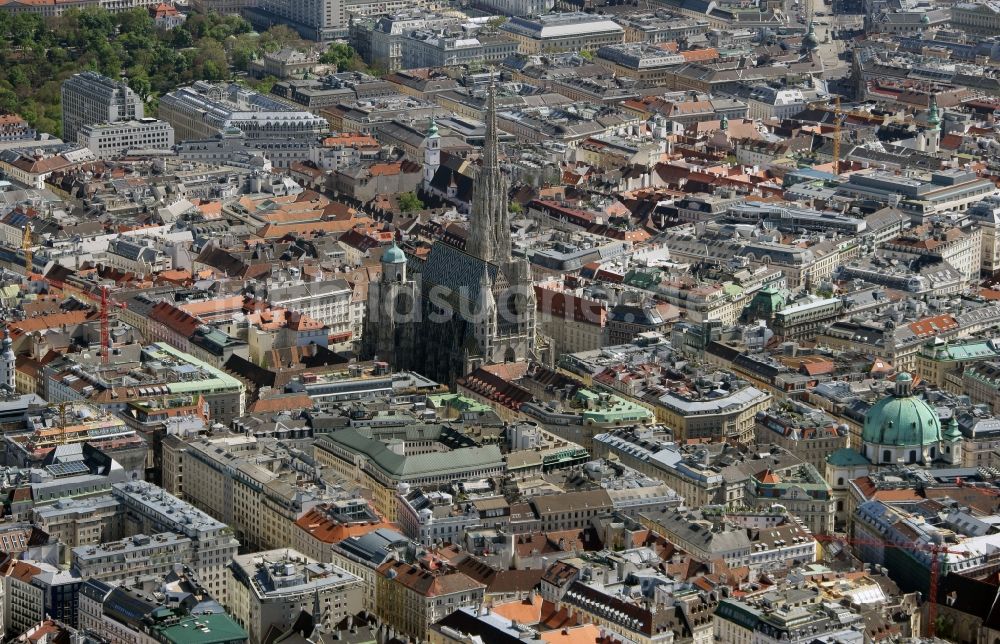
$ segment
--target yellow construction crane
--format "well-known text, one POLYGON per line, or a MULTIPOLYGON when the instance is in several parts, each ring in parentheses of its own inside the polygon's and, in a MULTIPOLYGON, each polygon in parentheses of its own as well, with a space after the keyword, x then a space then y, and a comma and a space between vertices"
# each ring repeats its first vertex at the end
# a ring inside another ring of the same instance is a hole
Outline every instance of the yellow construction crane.
POLYGON ((833 148, 833 174, 839 174, 840 153, 841 143, 841 107, 840 96, 835 97, 835 107, 834 114, 835 120, 834 125, 833 148))
POLYGON ((33 255, 31 250, 32 240, 32 232, 30 223, 26 223, 23 234, 22 245, 25 261, 25 271, 26 277, 30 278, 33 271, 33 255))

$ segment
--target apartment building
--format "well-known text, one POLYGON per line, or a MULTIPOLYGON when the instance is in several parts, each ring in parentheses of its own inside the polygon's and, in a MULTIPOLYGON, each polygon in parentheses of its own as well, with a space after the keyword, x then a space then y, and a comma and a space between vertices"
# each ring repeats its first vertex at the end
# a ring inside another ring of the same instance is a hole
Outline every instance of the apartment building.
POLYGON ((543 283, 534 285, 537 310, 536 322, 543 334, 551 340, 553 352, 557 355, 599 349, 603 344, 608 315, 608 310, 604 302, 588 298, 585 293, 562 288, 560 284, 553 282, 543 283))
POLYGON ((382 529, 395 529, 394 524, 383 521, 373 509, 367 500, 360 498, 350 498, 317 505, 302 515, 294 524, 291 544, 299 551, 320 562, 333 562, 331 548, 336 544, 350 537, 358 537, 382 529))
POLYGON ((332 562, 362 580, 364 591, 364 609, 374 612, 378 604, 378 586, 376 579, 380 576, 378 569, 389 560, 405 561, 411 557, 413 544, 407 537, 389 528, 380 528, 361 536, 353 536, 332 545, 330 550, 332 562))
POLYGON ((6 639, 18 636, 38 624, 44 617, 44 597, 42 589, 35 586, 31 583, 34 577, 42 572, 41 568, 30 563, 10 558, 0 568, 0 580, 2 580, 3 606, 0 621, 6 639))
POLYGON ((883 244, 883 252, 885 257, 905 259, 922 257, 946 262, 960 272, 967 282, 979 277, 982 268, 983 230, 979 225, 952 226, 940 224, 926 224, 913 228, 883 244))
POLYGON ((399 561, 389 561, 379 567, 376 582, 378 586, 376 614, 403 634, 415 639, 427 639, 430 626, 460 608, 479 608, 484 600, 486 586, 464 574, 444 566, 439 566, 432 570, 399 561))
POLYGON ((61 16, 70 10, 102 9, 111 13, 117 13, 141 9, 145 11, 160 4, 160 0, 68 0, 56 2, 38 2, 31 0, 8 0, 0 3, 0 11, 5 11, 16 15, 24 13, 39 15, 44 18, 61 16))
POLYGON ((139 239, 123 236, 109 242, 108 249, 103 258, 106 264, 123 271, 143 275, 148 275, 171 269, 173 265, 170 257, 157 248, 153 239, 139 239))
POLYGON ((757 413, 755 419, 755 433, 757 449, 769 449, 773 444, 794 453, 819 471, 825 471, 827 457, 835 451, 847 447, 849 442, 849 429, 824 412, 794 400, 788 400, 757 413))

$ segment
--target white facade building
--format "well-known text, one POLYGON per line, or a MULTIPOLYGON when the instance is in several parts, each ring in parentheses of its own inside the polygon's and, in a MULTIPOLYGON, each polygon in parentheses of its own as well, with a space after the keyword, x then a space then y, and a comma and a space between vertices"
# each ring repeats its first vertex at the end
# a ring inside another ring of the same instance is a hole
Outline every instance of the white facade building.
POLYGON ((151 118, 114 123, 86 124, 79 129, 77 143, 90 149, 98 159, 109 159, 124 155, 131 150, 170 150, 174 143, 174 130, 169 123, 151 118))
POLYGON ((355 319, 356 311, 352 304, 353 290, 343 278, 319 282, 312 282, 269 289, 264 297, 271 305, 302 313, 320 322, 331 329, 331 335, 353 332, 357 325, 355 319))

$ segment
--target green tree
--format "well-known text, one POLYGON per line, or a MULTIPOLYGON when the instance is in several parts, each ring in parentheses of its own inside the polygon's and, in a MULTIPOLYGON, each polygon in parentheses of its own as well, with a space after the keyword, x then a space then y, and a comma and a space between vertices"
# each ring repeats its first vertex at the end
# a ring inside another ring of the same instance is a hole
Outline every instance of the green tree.
POLYGON ((177 49, 187 48, 193 46, 194 40, 192 32, 181 27, 177 27, 170 31, 170 40, 173 47, 177 49))
POLYGON ((401 212, 406 213, 417 211, 424 209, 425 205, 413 191, 401 194, 398 198, 398 204, 401 212))
POLYGON ((212 81, 222 80, 228 77, 228 61, 224 47, 218 40, 207 37, 196 41, 195 52, 193 59, 193 76, 212 81))
POLYGON ((296 31, 285 25, 275 25, 260 35, 260 46, 264 52, 274 52, 286 47, 290 47, 301 50, 305 50, 307 46, 305 42, 296 31))
POLYGON ((365 69, 364 63, 354 49, 349 45, 345 43, 333 43, 320 57, 320 62, 324 64, 335 64, 338 71, 361 71, 365 69))
POLYGON ((509 212, 515 214, 521 214, 523 211, 521 204, 517 202, 511 202, 509 206, 509 212))
POLYGON ((271 75, 267 75, 262 79, 256 82, 252 83, 252 87, 257 91, 264 94, 270 93, 273 86, 279 79, 271 75))
MULTIPOLYGON (((262 52, 262 47, 250 24, 238 16, 224 16, 216 14, 194 14, 184 24, 169 30, 157 29, 147 11, 140 9, 114 14, 99 8, 69 9, 61 16, 44 19, 37 15, 0 12, 0 59, 4 64, 0 77, 0 112, 20 112, 36 129, 59 135, 61 114, 61 83, 76 72, 91 69, 113 78, 124 78, 153 110, 158 96, 197 79, 222 80, 230 78, 232 68, 245 69, 252 57, 262 52)), ((268 36, 271 47, 300 42, 296 34, 285 28, 270 30, 268 36)))
POLYGON ((30 81, 29 76, 23 65, 15 65, 9 69, 7 76, 7 80, 15 89, 24 88, 29 88, 30 81))
POLYGON ((128 85, 144 102, 147 101, 152 91, 152 86, 149 78, 144 75, 146 74, 137 74, 137 75, 130 77, 127 82, 128 85))
POLYGON ((119 29, 119 33, 145 37, 150 37, 155 33, 156 27, 153 19, 147 10, 143 9, 133 9, 133 10, 120 13, 115 16, 119 29))
POLYGON ((0 87, 0 112, 7 113, 16 112, 19 105, 20 100, 16 93, 8 88, 0 87))
POLYGON ((594 56, 594 52, 590 50, 582 50, 579 52, 580 56, 589 61, 589 60, 593 60, 594 56))
POLYGON ((260 47, 259 36, 255 34, 240 34, 227 39, 225 46, 231 63, 234 68, 241 71, 246 71, 249 67, 250 63, 257 57, 260 51, 260 47))

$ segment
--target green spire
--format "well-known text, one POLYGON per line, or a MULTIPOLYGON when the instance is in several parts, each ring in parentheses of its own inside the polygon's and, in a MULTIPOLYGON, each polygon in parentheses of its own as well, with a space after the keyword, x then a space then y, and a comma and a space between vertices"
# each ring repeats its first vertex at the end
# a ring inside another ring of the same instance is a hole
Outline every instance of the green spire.
POLYGON ((720 130, 724 131, 728 131, 729 121, 727 117, 724 113, 720 119, 720 130))
POLYGON ((427 134, 427 138, 435 138, 439 136, 439 131, 436 122, 435 118, 432 116, 430 120, 427 134))
POLYGON ((928 123, 931 129, 938 129, 941 121, 935 94, 932 93, 929 98, 928 123))
POLYGON ((810 20, 809 27, 808 31, 804 39, 803 43, 806 48, 811 50, 817 47, 819 42, 815 32, 815 23, 810 20))
POLYGON ((960 441, 962 437, 957 420, 953 412, 952 416, 948 424, 947 428, 943 433, 943 438, 951 442, 960 441))

